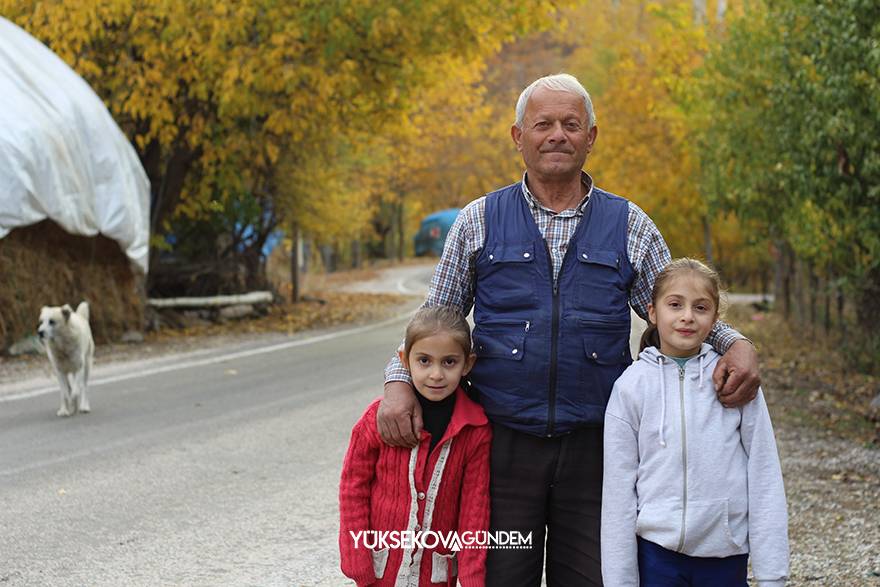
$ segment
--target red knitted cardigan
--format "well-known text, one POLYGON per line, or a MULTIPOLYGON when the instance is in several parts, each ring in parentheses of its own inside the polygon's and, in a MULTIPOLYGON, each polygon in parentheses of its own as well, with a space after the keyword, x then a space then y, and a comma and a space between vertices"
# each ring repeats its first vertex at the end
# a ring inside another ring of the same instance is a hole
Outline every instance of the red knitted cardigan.
MULTIPOLYGON (((425 520, 425 511, 431 478, 445 443, 452 439, 435 498, 430 529, 439 533, 489 530, 489 462, 491 430, 483 410, 459 388, 450 422, 441 440, 428 455, 430 434, 422 430, 413 476, 417 508, 417 526, 408 528, 413 500, 409 476, 411 449, 387 446, 380 438, 376 421, 379 399, 372 403, 354 427, 343 467, 340 485, 340 529, 339 540, 342 572, 361 586, 393 586, 405 553, 404 549, 389 549, 383 579, 375 579, 372 552, 361 543, 355 549, 355 541, 350 533, 365 530, 386 531, 421 530, 425 520)), ((482 587, 485 583, 485 549, 462 549, 457 554, 458 580, 463 587, 482 587)), ((418 586, 447 584, 431 582, 432 551, 447 555, 452 553, 441 544, 433 549, 423 549, 419 571, 418 586)), ((448 584, 455 585, 454 577, 448 584)))

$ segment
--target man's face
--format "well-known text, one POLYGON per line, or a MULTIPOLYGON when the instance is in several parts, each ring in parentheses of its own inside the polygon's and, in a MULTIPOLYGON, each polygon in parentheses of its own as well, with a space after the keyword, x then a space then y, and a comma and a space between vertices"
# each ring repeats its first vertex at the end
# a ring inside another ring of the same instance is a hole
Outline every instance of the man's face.
POLYGON ((573 93, 539 88, 531 96, 526 106, 522 127, 512 126, 511 133, 518 150, 522 153, 527 172, 536 179, 555 181, 569 179, 580 174, 587 156, 591 151, 597 135, 597 127, 589 128, 589 120, 583 98, 573 93))

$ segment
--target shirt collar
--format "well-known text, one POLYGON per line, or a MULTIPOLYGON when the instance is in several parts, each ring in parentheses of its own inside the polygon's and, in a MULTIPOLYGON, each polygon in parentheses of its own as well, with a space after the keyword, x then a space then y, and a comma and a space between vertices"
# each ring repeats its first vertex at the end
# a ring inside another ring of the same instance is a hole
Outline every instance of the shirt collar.
MULTIPOLYGON (((539 208, 552 214, 557 214, 555 211, 551 210, 539 202, 530 191, 527 184, 527 172, 524 172, 521 182, 522 193, 528 205, 533 209, 539 208)), ((587 193, 574 210, 574 215, 579 216, 583 215, 583 211, 585 206, 589 200, 593 189, 594 183, 592 178, 589 174, 582 170, 581 175, 581 180, 587 189, 587 193)))
MULTIPOLYGON (((456 395, 455 404, 450 421, 441 439, 437 444, 442 444, 447 439, 456 436, 465 426, 472 426, 476 427, 488 424, 488 420, 482 407, 468 397, 467 393, 459 386, 455 392, 456 395)), ((425 439, 428 433, 423 429, 420 439, 425 439)))

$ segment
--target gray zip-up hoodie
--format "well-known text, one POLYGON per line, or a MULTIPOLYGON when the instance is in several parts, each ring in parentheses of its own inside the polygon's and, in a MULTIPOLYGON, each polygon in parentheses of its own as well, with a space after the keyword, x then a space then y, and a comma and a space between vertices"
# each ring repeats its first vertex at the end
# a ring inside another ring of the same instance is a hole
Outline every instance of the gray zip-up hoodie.
POLYGON ((697 557, 722 557, 750 553, 755 578, 762 587, 783 586, 787 577, 789 555, 786 502, 781 470, 767 406, 760 390, 755 400, 741 408, 726 408, 717 400, 711 376, 720 356, 704 342, 699 353, 682 367, 650 346, 616 381, 606 412, 604 438, 604 473, 601 534, 601 553, 603 580, 608 587, 639 587, 637 535, 670 550, 697 557))

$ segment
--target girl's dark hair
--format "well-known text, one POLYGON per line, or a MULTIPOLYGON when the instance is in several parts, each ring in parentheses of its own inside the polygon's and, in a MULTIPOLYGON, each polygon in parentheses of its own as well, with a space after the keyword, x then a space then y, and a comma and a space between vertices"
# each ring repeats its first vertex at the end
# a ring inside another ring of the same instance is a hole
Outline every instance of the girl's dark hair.
POLYGON ((418 341, 442 332, 447 333, 460 345, 466 358, 471 352, 471 337, 470 328, 463 313, 456 308, 449 306, 435 306, 419 309, 413 317, 406 328, 404 348, 404 356, 408 357, 412 346, 418 341))
MULTIPOLYGON (((669 281, 682 273, 689 272, 704 279, 716 308, 716 319, 723 314, 721 303, 724 292, 721 285, 721 279, 717 272, 706 264, 696 259, 684 257, 670 261, 656 276, 651 295, 651 302, 656 307, 657 303, 669 281)), ((651 345, 660 349, 661 343, 656 325, 650 323, 640 339, 640 352, 651 345)))

